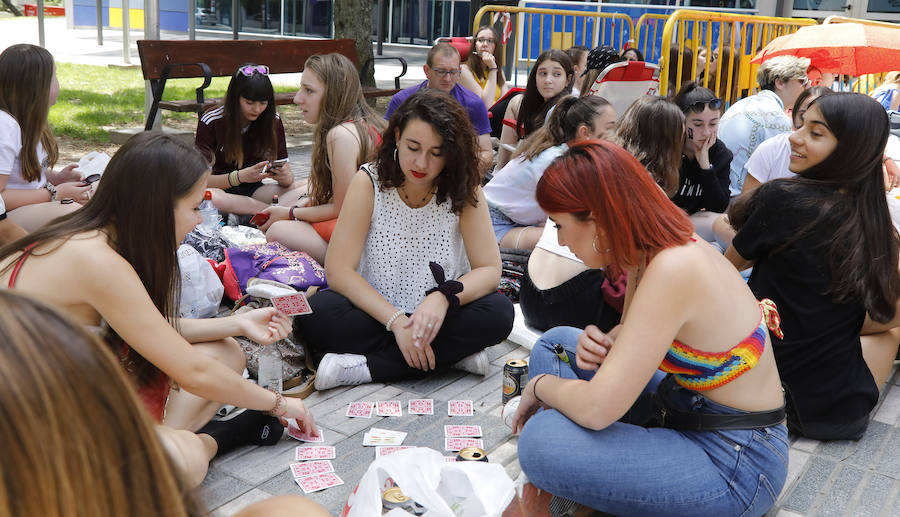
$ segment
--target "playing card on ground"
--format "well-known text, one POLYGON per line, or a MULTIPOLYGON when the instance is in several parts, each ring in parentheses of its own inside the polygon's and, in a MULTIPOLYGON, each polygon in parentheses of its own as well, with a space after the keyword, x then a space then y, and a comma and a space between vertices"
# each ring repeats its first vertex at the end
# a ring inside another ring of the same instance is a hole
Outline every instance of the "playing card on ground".
POLYGON ((444 428, 446 437, 482 437, 482 432, 481 427, 478 425, 445 425, 444 428))
POLYGON ((335 449, 333 446, 298 446, 295 450, 295 461, 317 460, 332 459, 336 458, 335 449))
POLYGON ((394 416, 402 416, 402 411, 400 401, 380 401, 376 403, 376 415, 379 416, 391 417, 394 416))
POLYGON ((297 463, 293 463, 290 465, 292 473, 295 478, 330 472, 334 472, 334 468, 330 460, 316 460, 297 463))
POLYGON ((448 402, 448 416, 473 416, 473 402, 470 400, 452 400, 448 402))
POLYGON ((475 447, 484 449, 483 440, 475 438, 457 438, 445 437, 445 450, 455 452, 468 447, 475 447))
POLYGON ((351 402, 348 407, 346 414, 347 417, 352 417, 371 418, 373 410, 374 404, 370 402, 351 402))
POLYGON ((394 431, 376 428, 372 428, 364 434, 363 445, 366 446, 389 445, 401 445, 407 434, 406 432, 398 431, 394 431))
POLYGON ((445 456, 444 459, 445 462, 456 462, 457 460, 457 458, 453 456, 445 456))
POLYGON ((283 295, 273 297, 271 300, 274 306, 279 310, 289 316, 299 315, 313 313, 306 297, 305 293, 301 292, 296 293, 283 295))
POLYGON ((410 414, 427 415, 433 415, 433 399, 411 399, 408 403, 408 410, 410 414))
POLYGON ((295 482, 303 489, 304 493, 308 493, 344 484, 342 479, 333 472, 329 472, 327 473, 315 474, 299 478, 295 478, 295 482))
POLYGON ((411 449, 416 448, 413 446, 377 446, 375 452, 375 458, 388 455, 398 451, 407 449, 411 449))
POLYGON ((289 423, 288 430, 288 435, 296 439, 304 442, 319 443, 324 442, 324 434, 322 430, 317 430, 319 436, 313 436, 309 434, 302 431, 292 423, 289 423))

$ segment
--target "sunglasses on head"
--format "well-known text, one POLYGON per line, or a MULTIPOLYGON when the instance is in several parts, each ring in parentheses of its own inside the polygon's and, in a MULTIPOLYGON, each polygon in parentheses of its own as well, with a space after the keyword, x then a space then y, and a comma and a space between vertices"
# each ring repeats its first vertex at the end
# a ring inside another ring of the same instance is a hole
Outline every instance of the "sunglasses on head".
POLYGON ((251 77, 254 73, 258 73, 262 75, 268 75, 270 69, 265 65, 246 65, 239 68, 237 71, 246 77, 251 77))
POLYGON ((722 99, 715 98, 707 101, 698 101, 691 104, 687 106, 687 111, 702 112, 707 105, 711 110, 719 110, 722 104, 722 99))

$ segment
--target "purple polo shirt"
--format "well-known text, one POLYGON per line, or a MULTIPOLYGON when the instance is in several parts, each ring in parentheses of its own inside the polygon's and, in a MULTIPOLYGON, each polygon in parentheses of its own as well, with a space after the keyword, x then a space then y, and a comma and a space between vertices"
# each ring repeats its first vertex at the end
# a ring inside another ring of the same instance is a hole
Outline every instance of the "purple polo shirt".
MULTIPOLYGON (((486 107, 481 99, 475 94, 457 83, 449 93, 453 97, 466 109, 473 127, 478 135, 490 134, 491 128, 486 107)), ((407 88, 395 94, 391 99, 388 108, 386 112, 385 119, 389 120, 394 111, 414 93, 427 87, 428 80, 418 85, 407 88)))

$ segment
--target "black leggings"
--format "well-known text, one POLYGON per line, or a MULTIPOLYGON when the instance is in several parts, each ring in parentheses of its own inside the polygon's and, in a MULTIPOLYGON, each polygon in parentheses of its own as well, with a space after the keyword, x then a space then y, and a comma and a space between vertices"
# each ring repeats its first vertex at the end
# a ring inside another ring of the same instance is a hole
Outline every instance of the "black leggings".
MULTIPOLYGON (((424 376, 426 372, 413 368, 406 363, 392 332, 386 331, 385 326, 365 312, 355 306, 344 296, 332 290, 325 290, 316 294, 309 299, 313 314, 294 318, 294 332, 308 344, 317 360, 326 353, 349 353, 365 355, 373 381, 380 382, 424 376)), ((514 317, 512 303, 502 294, 495 292, 460 307, 456 313, 448 314, 432 344, 437 369, 446 368, 468 356, 506 339, 511 331, 514 317)))
POLYGON ((605 275, 604 271, 597 269, 589 269, 555 287, 544 290, 538 289, 531 280, 526 267, 520 290, 519 302, 527 325, 544 332, 556 326, 570 326, 583 329, 590 324, 596 325, 602 331, 606 332, 619 323, 621 314, 605 302, 601 288, 605 275))

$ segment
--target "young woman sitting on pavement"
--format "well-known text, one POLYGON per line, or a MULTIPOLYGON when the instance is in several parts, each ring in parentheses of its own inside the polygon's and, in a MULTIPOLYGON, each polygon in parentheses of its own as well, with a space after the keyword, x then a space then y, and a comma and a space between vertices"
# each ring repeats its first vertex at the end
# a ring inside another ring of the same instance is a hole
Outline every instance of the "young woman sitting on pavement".
POLYGON ((501 60, 502 52, 499 33, 491 25, 482 25, 475 33, 466 62, 461 65, 461 73, 459 81, 461 85, 477 94, 483 101, 488 109, 512 87, 505 80, 503 72, 499 65, 501 60))
POLYGON ((314 430, 313 418, 300 400, 282 398, 241 377, 245 362, 242 350, 230 336, 242 335, 261 343, 272 343, 288 335, 291 320, 271 307, 224 318, 176 320, 173 315, 177 302, 179 275, 176 257, 177 246, 201 219, 197 208, 202 200, 209 171, 207 162, 198 150, 160 133, 143 132, 130 139, 112 158, 94 197, 82 209, 0 249, 0 283, 58 308, 78 322, 101 335, 129 373, 150 416, 169 427, 199 432, 181 434, 184 454, 200 470, 191 477, 202 481, 209 458, 243 443, 271 443, 278 440, 279 420, 265 414, 295 418, 306 429, 314 430), (252 409, 226 422, 208 422, 222 403, 252 409))
MULTIPOLYGON (((172 429, 153 425, 135 394, 127 376, 109 351, 81 326, 43 304, 8 290, 0 290, 0 396, 4 402, 0 407, 0 441, 15 445, 4 452, 4 478, 0 498, 5 501, 3 515, 14 517, 39 516, 58 517, 75 512, 98 517, 154 517, 162 515, 174 517, 207 515, 184 474, 173 460, 172 429)), ((237 517, 303 515, 321 517, 329 515, 320 505, 297 495, 268 499, 245 508, 237 517)))
POLYGON ((212 173, 207 181, 207 187, 212 190, 214 204, 219 210, 236 214, 254 214, 269 206, 274 195, 278 195, 281 203, 294 204, 302 192, 295 183, 289 163, 278 164, 274 161, 288 158, 283 124, 276 111, 274 92, 266 66, 248 63, 238 68, 231 79, 222 105, 211 108, 201 115, 196 131, 195 144, 208 155, 212 162, 212 173), (263 184, 265 178, 275 179, 276 184, 263 184))
POLYGON ((48 114, 50 107, 56 103, 59 88, 54 61, 50 53, 41 47, 28 44, 17 44, 6 48, 0 55, 0 192, 10 219, 27 231, 32 231, 54 218, 73 211, 90 198, 92 187, 81 181, 81 175, 74 171, 75 165, 68 166, 57 172, 52 169, 58 158, 57 144, 49 127, 48 114))
POLYGON ((843 93, 818 97, 809 105, 800 128, 790 136, 790 169, 797 177, 770 181, 733 203, 728 217, 738 232, 725 254, 740 270, 753 265, 749 286, 758 297, 770 297, 779 307, 785 336, 773 338, 773 349, 786 390, 789 428, 795 433, 817 439, 859 439, 868 427, 869 415, 890 372, 900 340, 900 310, 900 273, 898 269, 899 238, 891 223, 886 201, 882 162, 889 131, 888 115, 876 101, 862 94, 843 93))
POLYGON ((532 350, 529 366, 531 379, 524 389, 512 429, 521 430, 518 447, 520 466, 534 486, 601 511, 618 515, 761 516, 773 505, 786 478, 788 451, 784 401, 766 324, 778 318, 771 304, 757 301, 741 277, 715 248, 693 235, 688 215, 671 203, 636 159, 614 143, 596 141, 575 144, 547 170, 537 187, 537 200, 558 227, 560 245, 567 245, 590 267, 611 267, 629 272, 623 323, 607 334, 592 325, 583 330, 561 326, 544 334, 532 350), (560 344, 565 352, 563 361, 554 350, 560 344), (663 419, 651 424, 654 415, 663 419))
POLYGON ((265 210, 271 218, 259 228, 266 232, 268 241, 277 241, 292 249, 307 252, 320 262, 324 262, 326 251, 349 185, 359 166, 373 158, 381 140, 380 132, 385 126, 385 122, 375 114, 365 101, 356 68, 347 58, 339 54, 312 55, 304 66, 300 88, 293 101, 299 106, 307 123, 315 124, 310 177, 308 181, 309 196, 293 207, 270 207, 265 210))
POLYGON ((511 158, 512 152, 503 145, 515 146, 522 140, 544 125, 548 112, 560 98, 570 93, 573 76, 573 63, 565 52, 555 49, 549 49, 539 56, 530 72, 524 94, 518 95, 510 101, 503 118, 516 121, 516 129, 503 125, 500 141, 501 146, 498 152, 496 169, 502 169, 511 158))
POLYGON ((532 250, 540 237, 546 217, 534 199, 534 192, 538 181, 545 168, 567 148, 565 144, 595 138, 612 137, 616 121, 616 113, 610 104, 601 97, 592 96, 583 98, 565 97, 557 103, 547 123, 522 143, 520 155, 515 157, 502 169, 496 172, 483 190, 489 207, 495 235, 500 247, 532 250))
POLYGON ((313 314, 295 318, 295 332, 319 354, 325 353, 318 367, 316 389, 423 376, 428 371, 453 366, 484 375, 490 366, 484 348, 506 339, 512 327, 513 307, 497 290, 501 269, 499 251, 491 229, 487 203, 479 185, 477 139, 464 108, 450 96, 432 89, 415 93, 393 113, 375 162, 364 165, 352 180, 345 203, 355 209, 341 211, 325 263, 330 288, 310 298, 313 314))
POLYGON ((642 96, 633 102, 625 112, 617 127, 617 143, 631 153, 649 172, 655 181, 671 199, 678 190, 678 176, 684 142, 684 115, 678 107, 664 98, 655 96, 642 96))
POLYGON ((686 130, 679 173, 679 182, 676 193, 672 200, 690 216, 696 233, 709 242, 716 242, 712 224, 726 209, 730 199, 729 178, 732 153, 717 136, 718 123, 721 113, 722 100, 716 97, 713 91, 692 81, 685 84, 672 100, 681 109, 685 116, 686 130))

